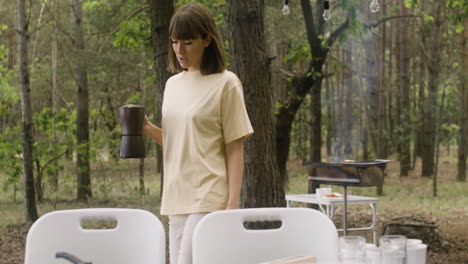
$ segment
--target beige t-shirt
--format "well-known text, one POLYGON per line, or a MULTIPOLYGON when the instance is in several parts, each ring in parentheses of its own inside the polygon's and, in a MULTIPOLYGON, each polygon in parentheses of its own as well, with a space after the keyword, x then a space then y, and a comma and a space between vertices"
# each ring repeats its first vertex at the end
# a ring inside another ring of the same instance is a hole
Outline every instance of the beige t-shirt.
POLYGON ((225 145, 235 140, 252 134, 253 130, 245 107, 241 82, 234 73, 227 71, 220 73, 203 76, 200 72, 188 72, 184 71, 170 78, 166 84, 162 109, 164 176, 164 184, 161 208, 161 215, 170 215, 209 212, 224 209, 228 198, 228 186, 225 153, 225 145))

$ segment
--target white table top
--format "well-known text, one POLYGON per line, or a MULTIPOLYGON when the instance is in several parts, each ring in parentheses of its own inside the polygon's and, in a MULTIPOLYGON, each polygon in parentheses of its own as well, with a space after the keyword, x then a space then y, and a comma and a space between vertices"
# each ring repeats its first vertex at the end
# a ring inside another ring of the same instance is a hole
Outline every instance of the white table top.
MULTIPOLYGON (((316 194, 290 194, 286 196, 286 201, 294 201, 298 202, 311 203, 325 205, 335 205, 344 203, 343 197, 325 197, 318 199, 316 194)), ((351 195, 347 195, 347 204, 362 204, 377 203, 378 198, 362 196, 351 195)))

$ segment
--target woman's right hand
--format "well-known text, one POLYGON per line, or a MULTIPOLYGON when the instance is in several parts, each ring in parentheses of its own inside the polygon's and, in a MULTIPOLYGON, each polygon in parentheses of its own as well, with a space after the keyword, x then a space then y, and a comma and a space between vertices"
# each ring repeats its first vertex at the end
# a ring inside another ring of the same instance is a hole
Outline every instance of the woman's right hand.
POLYGON ((156 126, 152 123, 150 122, 148 116, 147 118, 146 114, 143 123, 143 134, 149 136, 155 140, 158 144, 162 145, 162 129, 156 126))
POLYGON ((146 115, 144 116, 143 127, 143 132, 144 134, 148 134, 148 130, 152 129, 150 128, 152 123, 149 120, 148 116, 146 115))
POLYGON ((143 126, 145 126, 149 124, 151 124, 151 123, 148 118, 146 114, 144 117, 144 121, 143 126))

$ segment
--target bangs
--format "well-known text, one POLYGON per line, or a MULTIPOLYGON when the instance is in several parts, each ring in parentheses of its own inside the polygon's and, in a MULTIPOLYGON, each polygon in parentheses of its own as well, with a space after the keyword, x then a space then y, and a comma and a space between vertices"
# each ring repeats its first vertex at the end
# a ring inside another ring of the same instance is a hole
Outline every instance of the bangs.
POLYGON ((197 39, 199 36, 204 37, 200 29, 196 26, 197 24, 191 16, 187 14, 180 14, 174 18, 170 25, 169 34, 171 38, 178 40, 184 40, 197 39))

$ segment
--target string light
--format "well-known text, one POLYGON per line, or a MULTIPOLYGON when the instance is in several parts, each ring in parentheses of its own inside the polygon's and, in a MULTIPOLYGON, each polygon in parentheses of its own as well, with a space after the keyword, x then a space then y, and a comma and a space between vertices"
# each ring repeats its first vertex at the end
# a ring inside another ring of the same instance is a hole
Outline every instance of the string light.
POLYGON ((323 18, 326 22, 327 21, 331 18, 330 5, 328 0, 326 0, 323 2, 324 4, 323 18))
POLYGON ((284 0, 283 3, 282 13, 285 15, 288 15, 290 12, 289 6, 288 3, 289 5, 289 0, 284 0))
MULTIPOLYGON (((329 0, 324 0, 323 3, 323 15, 322 15, 324 20, 327 21, 331 18, 330 4, 329 0)), ((378 12, 380 8, 379 1, 377 0, 370 0, 370 11, 374 13, 378 12)), ((289 15, 290 11, 289 4, 289 0, 283 0, 283 4, 282 13, 285 15, 289 15)))
POLYGON ((375 13, 378 12, 380 7, 379 4, 378 0, 371 0, 370 7, 371 12, 375 13))

